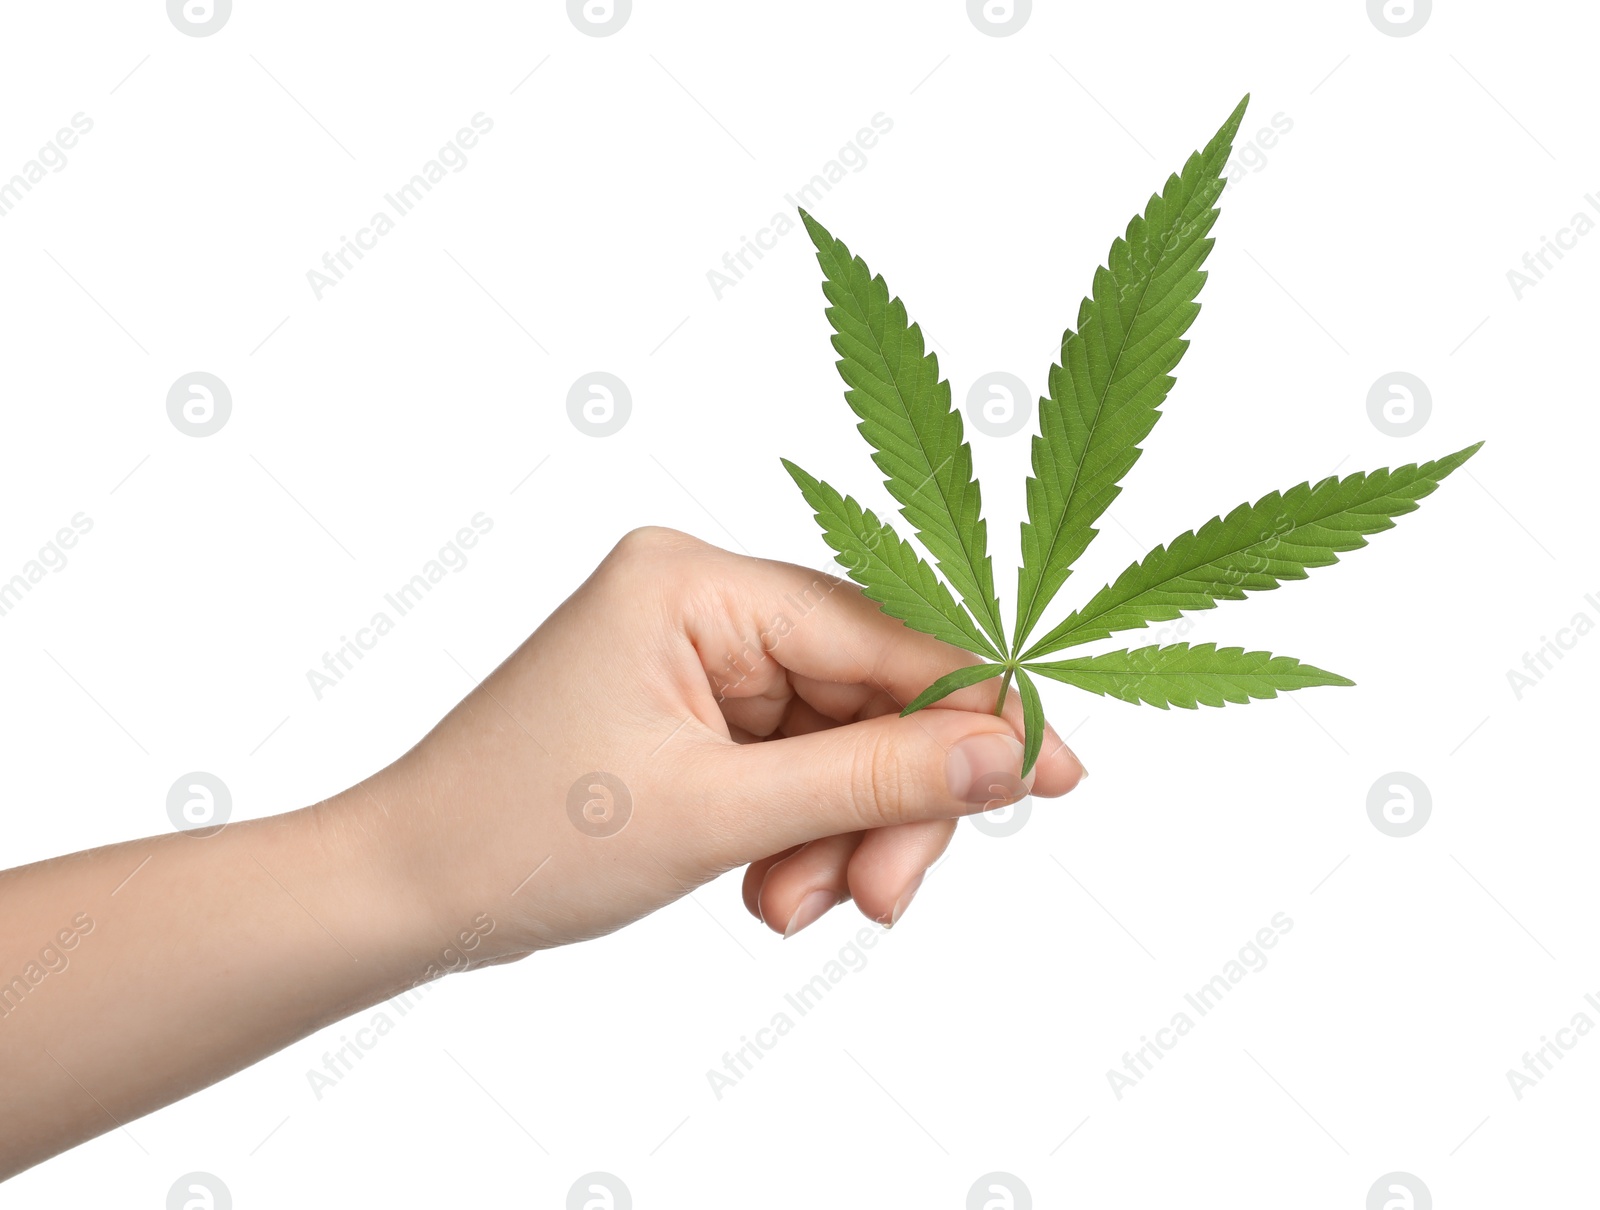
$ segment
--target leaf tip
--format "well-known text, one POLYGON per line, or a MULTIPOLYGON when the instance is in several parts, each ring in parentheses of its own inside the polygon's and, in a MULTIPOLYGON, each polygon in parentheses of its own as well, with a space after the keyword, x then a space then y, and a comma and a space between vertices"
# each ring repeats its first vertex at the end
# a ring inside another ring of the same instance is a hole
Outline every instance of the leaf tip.
POLYGON ((802 207, 797 207, 798 212, 807 231, 819 251, 824 250, 834 242, 830 232, 807 211, 802 207))
MULTIPOLYGON (((1325 669, 1315 668, 1313 673, 1319 678, 1316 682, 1317 686, 1338 687, 1355 687, 1356 683, 1351 679, 1325 669)), ((1310 669, 1310 665, 1301 665, 1302 669, 1310 669)))
POLYGON ((780 456, 780 461, 790 476, 800 488, 810 502, 812 494, 820 487, 819 481, 795 463, 780 456))
POLYGON ((1218 131, 1208 150, 1219 150, 1223 147, 1230 147, 1239 129, 1251 99, 1250 94, 1247 92, 1218 131))
POLYGON ((1471 458, 1481 449, 1485 442, 1481 440, 1469 446, 1440 458, 1431 466, 1436 469, 1434 476, 1435 482, 1441 481, 1471 458))

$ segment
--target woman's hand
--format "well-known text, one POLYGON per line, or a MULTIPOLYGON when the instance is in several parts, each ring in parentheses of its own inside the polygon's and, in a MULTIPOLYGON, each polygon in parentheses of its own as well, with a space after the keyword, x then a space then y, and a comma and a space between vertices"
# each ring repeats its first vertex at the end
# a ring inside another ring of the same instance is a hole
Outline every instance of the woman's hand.
MULTIPOLYGON (((403 759, 346 795, 384 804, 378 827, 392 830, 408 872, 445 934, 484 910, 503 923, 484 943, 496 959, 597 936, 621 927, 732 868, 745 864, 744 902, 770 929, 790 936, 848 897, 874 922, 896 923, 952 835, 958 817, 1013 801, 1022 756, 1020 703, 1013 692, 1003 717, 993 716, 994 685, 977 685, 905 719, 898 710, 931 682, 974 657, 901 625, 847 582, 792 565, 738 556, 669 530, 645 528, 625 537, 595 572, 534 634, 403 759)), ((1077 757, 1051 731, 1026 785, 1037 795, 1064 795, 1085 775, 1077 757)))

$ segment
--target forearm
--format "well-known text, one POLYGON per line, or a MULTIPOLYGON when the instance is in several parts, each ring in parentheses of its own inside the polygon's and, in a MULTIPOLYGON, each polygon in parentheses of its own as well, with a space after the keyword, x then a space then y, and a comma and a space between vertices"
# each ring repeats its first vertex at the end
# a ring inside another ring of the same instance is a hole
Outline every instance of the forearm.
POLYGON ((0 1082, 0 1179, 202 1088, 318 1029, 438 973, 438 953, 451 938, 438 936, 422 902, 404 893, 404 873, 391 867, 381 806, 360 787, 316 807, 228 827, 216 835, 174 834, 109 846, 0 873, 0 1040, 5 1079, 0 1082))

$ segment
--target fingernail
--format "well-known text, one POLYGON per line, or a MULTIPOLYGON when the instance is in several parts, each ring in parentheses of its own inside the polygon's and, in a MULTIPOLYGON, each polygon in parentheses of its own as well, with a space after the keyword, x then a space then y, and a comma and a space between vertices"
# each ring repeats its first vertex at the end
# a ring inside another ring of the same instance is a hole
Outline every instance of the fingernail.
POLYGON ((1063 745, 1064 749, 1079 769, 1079 775, 1074 784, 1083 780, 1089 776, 1089 772, 1079 756, 1071 749, 1063 745))
POLYGON ((920 873, 910 882, 897 900, 894 906, 886 927, 893 928, 898 922, 911 903, 924 880, 926 871, 920 873))
POLYGON ((784 934, 785 940, 812 924, 838 903, 838 897, 835 893, 825 890, 815 890, 805 896, 788 921, 784 934))
POLYGON ((947 781, 952 796, 965 803, 980 804, 995 801, 1000 805, 1020 797, 1032 786, 1032 770, 1026 779, 1018 779, 1023 757, 1023 745, 1012 736, 999 733, 987 733, 965 738, 952 747, 947 757, 947 781))

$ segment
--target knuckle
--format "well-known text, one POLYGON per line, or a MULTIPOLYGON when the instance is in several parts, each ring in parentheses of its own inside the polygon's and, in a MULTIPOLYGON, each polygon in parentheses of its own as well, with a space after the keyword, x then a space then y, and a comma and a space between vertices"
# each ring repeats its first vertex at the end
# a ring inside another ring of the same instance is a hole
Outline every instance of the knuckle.
POLYGON ((620 538, 604 561, 607 566, 618 567, 647 566, 658 567, 663 561, 681 557, 695 551, 705 545, 691 536, 666 527, 654 526, 642 526, 629 531, 620 538))
POLYGON ((669 547, 674 539, 683 540, 687 536, 668 528, 656 526, 641 526, 628 531, 616 544, 612 553, 625 558, 651 554, 669 547))
POLYGON ((855 809, 864 827, 883 827, 894 826, 908 821, 907 805, 911 797, 903 791, 908 770, 902 750, 886 736, 880 735, 868 743, 860 745, 855 752, 849 782, 855 809))

